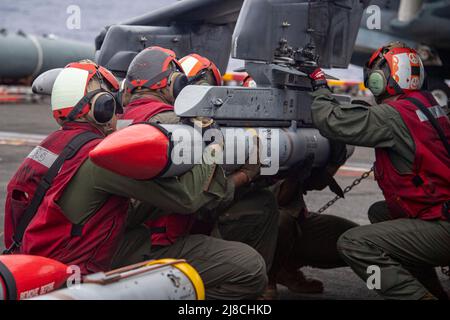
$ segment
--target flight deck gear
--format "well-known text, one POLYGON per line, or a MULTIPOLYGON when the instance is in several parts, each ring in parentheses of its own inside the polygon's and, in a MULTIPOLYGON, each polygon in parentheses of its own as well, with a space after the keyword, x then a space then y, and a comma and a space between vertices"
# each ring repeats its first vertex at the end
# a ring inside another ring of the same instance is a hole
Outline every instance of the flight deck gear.
POLYGON ((250 246, 258 251, 264 259, 266 263, 267 270, 271 269, 278 233, 278 228, 277 223, 279 215, 278 209, 274 195, 266 189, 246 187, 242 187, 236 195, 233 202, 229 207, 219 210, 211 215, 218 216, 210 234, 215 237, 230 241, 236 241, 244 243, 250 246))
POLYGON ((121 267, 134 263, 135 259, 145 260, 167 258, 186 259, 200 275, 205 286, 206 299, 256 299, 263 291, 267 283, 266 267, 263 259, 253 248, 243 243, 232 241, 227 241, 203 235, 188 235, 179 239, 173 244, 169 246, 154 247, 148 251, 149 233, 141 228, 141 232, 134 235, 125 241, 120 247, 121 249, 116 257, 114 267, 121 267), (126 258, 131 256, 131 260, 126 258))
POLYGON ((316 90, 320 88, 328 88, 327 80, 326 79, 325 74, 322 69, 318 68, 315 68, 312 72, 308 74, 308 76, 311 80, 311 82, 313 90, 316 90))
POLYGON ((381 286, 375 289, 384 299, 421 299, 431 293, 437 298, 443 299, 447 298, 440 285, 434 267, 449 265, 450 259, 450 222, 441 220, 401 219, 396 219, 358 227, 345 232, 338 241, 338 250, 344 260, 365 283, 373 273, 367 272, 369 266, 376 266, 380 267, 381 286))
POLYGON ((144 122, 156 115, 163 112, 169 111, 173 111, 174 107, 151 97, 147 97, 145 98, 141 98, 133 101, 124 108, 124 113, 120 116, 120 120, 132 120, 133 123, 144 122))
POLYGON ((409 130, 398 111, 385 103, 371 106, 367 106, 362 104, 353 104, 341 103, 334 98, 329 89, 320 89, 311 93, 314 99, 311 107, 313 120, 322 135, 331 139, 337 139, 342 142, 347 144, 375 148, 384 148, 388 153, 394 167, 400 173, 409 173, 413 171, 413 164, 415 157, 415 146, 409 130))
POLYGON ((151 247, 149 230, 140 224, 148 219, 155 219, 171 212, 191 215, 201 208, 212 210, 218 206, 226 206, 233 199, 234 193, 233 183, 226 179, 223 171, 220 167, 209 165, 196 165, 187 173, 177 177, 140 181, 120 176, 96 166, 88 158, 79 169, 72 182, 68 185, 58 203, 73 223, 79 223, 91 217, 96 207, 113 195, 121 195, 128 198, 134 198, 139 205, 128 211, 128 217, 123 226, 126 230, 115 253, 112 265, 115 268, 151 259, 162 258, 176 258, 187 259, 200 274, 205 286, 207 299, 250 299, 259 295, 267 282, 266 270, 263 259, 254 249, 242 243, 226 241, 205 236, 190 236, 182 237, 174 245, 161 247, 151 247), (134 209, 138 209, 136 215, 134 209))
POLYGON ((67 120, 72 121, 81 117, 87 115, 95 122, 101 125, 108 123, 119 110, 113 92, 119 90, 119 84, 113 75, 106 69, 93 63, 70 63, 60 72, 55 81, 52 89, 51 102, 53 113, 55 119, 67 120), (88 90, 88 89, 95 76, 99 84, 97 89, 88 90))
POLYGON ((222 85, 222 77, 220 71, 214 63, 208 59, 197 54, 191 54, 184 57, 179 60, 179 61, 186 75, 188 76, 191 83, 199 80, 204 77, 207 72, 211 73, 214 83, 209 83, 209 85, 220 86, 222 85))
POLYGON ((268 291, 272 299, 277 298, 276 283, 287 286, 290 291, 298 293, 319 293, 323 291, 323 285, 320 280, 303 277, 299 269, 306 266, 325 269, 343 267, 347 265, 340 257, 336 247, 337 242, 340 236, 349 229, 359 226, 353 222, 337 216, 307 212, 306 206, 301 196, 300 198, 286 206, 280 207, 280 213, 278 225, 279 228, 276 249, 272 267, 269 271, 269 284, 272 290, 268 291))
POLYGON ((83 274, 108 270, 119 239, 122 233, 129 201, 124 197, 110 196, 89 219, 81 224, 73 224, 65 215, 58 202, 66 187, 88 157, 88 153, 101 141, 102 133, 90 123, 68 122, 63 125, 62 129, 54 132, 29 154, 7 186, 8 193, 7 198, 5 221, 6 230, 5 241, 7 247, 11 245, 12 232, 17 227, 18 219, 23 213, 37 189, 37 181, 40 181, 54 161, 63 151, 66 145, 75 137, 85 132, 91 132, 97 134, 99 138, 86 143, 74 156, 66 160, 50 186, 35 215, 26 229, 18 253, 45 256, 70 265, 74 264, 79 266, 83 274))
POLYGON ((416 105, 416 103, 421 104, 434 114, 436 120, 442 128, 447 140, 450 140, 450 122, 431 94, 424 92, 413 92, 402 95, 397 101, 387 103, 398 112, 407 126, 415 146, 415 158, 412 172, 408 174, 399 174, 392 164, 388 154, 384 148, 376 148, 375 174, 378 183, 383 192, 392 217, 404 217, 417 218, 425 220, 442 219, 448 219, 443 210, 444 205, 450 198, 450 158, 442 142, 428 119, 416 105))
MULTIPOLYGON (((20 248, 24 234, 31 221, 34 217, 46 194, 52 184, 54 179, 60 170, 65 161, 71 158, 87 143, 95 139, 101 138, 101 136, 89 131, 76 135, 64 148, 54 161, 50 164, 47 171, 38 174, 31 184, 31 188, 29 204, 24 208, 16 208, 13 201, 6 204, 6 211, 13 213, 5 219, 10 219, 14 223, 5 223, 6 229, 13 227, 13 230, 5 230, 6 234, 10 233, 13 234, 11 238, 12 242, 8 249, 4 251, 4 254, 10 254, 20 248)), ((19 190, 15 189, 14 191, 18 196, 19 190)))
POLYGON ((400 42, 395 42, 380 48, 372 54, 364 69, 364 82, 366 87, 376 96, 388 95, 392 96, 409 92, 420 90, 423 84, 425 75, 423 64, 419 55, 414 49, 409 48, 404 44, 400 42))
MULTIPOLYGON (((416 279, 426 287, 433 296, 441 300, 448 300, 449 297, 443 288, 441 282, 438 277, 435 267, 425 266, 421 268, 419 267, 409 270, 416 279)), ((368 216, 369 220, 372 224, 377 223, 388 221, 393 219, 387 206, 385 201, 378 201, 370 206, 368 212, 368 216)))
MULTIPOLYGON (((161 246, 172 244, 181 236, 188 234, 195 218, 193 215, 171 214, 173 215, 167 215, 155 220, 151 220, 145 223, 149 228, 153 230, 151 237, 151 244, 161 246)), ((132 120, 133 123, 145 122, 150 120, 153 116, 166 111, 173 111, 173 106, 163 103, 153 98, 149 97, 136 100, 125 107, 121 120, 132 120)))
POLYGON ((288 287, 290 291, 301 293, 319 293, 324 289, 320 280, 308 279, 298 269, 307 266, 322 268, 334 268, 346 265, 340 257, 336 248, 337 239, 347 230, 357 226, 351 221, 335 216, 308 212, 303 196, 308 190, 322 190, 328 185, 332 176, 347 159, 347 145, 331 140, 331 152, 328 165, 324 168, 312 168, 313 159, 309 158, 305 161, 287 171, 285 175, 277 175, 283 179, 271 185, 270 189, 277 198, 280 213, 278 223, 278 235, 273 264, 269 271, 269 289, 266 293, 272 299, 277 298, 276 283, 282 284, 288 287))
POLYGON ((155 46, 147 48, 140 52, 131 62, 126 75, 125 84, 126 88, 129 93, 133 93, 135 89, 146 88, 153 90, 168 88, 170 96, 176 98, 181 91, 189 83, 187 76, 185 75, 182 67, 176 59, 175 53, 171 50, 155 46))
MULTIPOLYGON (((337 216, 308 212, 303 197, 304 182, 291 202, 287 202, 279 207, 278 235, 272 268, 269 269, 269 284, 272 290, 268 292, 275 299, 277 295, 276 288, 277 283, 287 286, 290 291, 298 293, 320 293, 323 289, 322 283, 318 280, 303 277, 299 269, 306 266, 329 269, 346 266, 345 262, 340 258, 336 246, 339 237, 348 230, 359 225, 351 221, 337 216)), ((275 185, 273 191, 280 194, 275 185)), ((312 175, 310 179, 316 178, 312 175)))
POLYGON ((377 164, 377 175, 384 185, 399 197, 386 196, 396 212, 390 212, 391 216, 402 216, 410 219, 397 219, 352 229, 343 234, 338 242, 338 250, 343 258, 365 282, 368 278, 367 267, 374 265, 381 267, 381 288, 377 291, 384 297, 390 299, 420 299, 430 293, 414 275, 411 270, 434 266, 448 265, 450 257, 449 245, 450 223, 444 219, 441 209, 449 190, 449 159, 443 144, 436 131, 418 107, 407 99, 412 97, 419 100, 433 113, 439 123, 447 121, 441 125, 447 131, 449 126, 447 118, 426 97, 424 92, 413 92, 396 96, 397 100, 368 107, 360 105, 341 105, 331 94, 330 90, 320 89, 313 93, 312 113, 313 121, 323 135, 346 143, 379 149, 387 167, 377 164), (403 193, 402 187, 407 188, 412 195, 403 193), (398 176, 403 176, 400 180, 394 181, 398 176), (425 168, 421 162, 428 163, 425 168), (428 198, 438 202, 431 203, 428 198), (405 194, 407 199, 400 199, 405 194))

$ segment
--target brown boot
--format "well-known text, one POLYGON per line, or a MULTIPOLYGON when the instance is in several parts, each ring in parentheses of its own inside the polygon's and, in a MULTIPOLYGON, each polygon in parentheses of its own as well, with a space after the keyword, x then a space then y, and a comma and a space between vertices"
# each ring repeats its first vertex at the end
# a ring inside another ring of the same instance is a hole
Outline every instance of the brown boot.
POLYGON ((271 284, 269 283, 262 295, 257 299, 260 300, 278 300, 279 298, 278 292, 277 289, 276 284, 271 284))
POLYGON ((293 272, 291 271, 281 270, 278 274, 277 279, 277 283, 285 286, 291 291, 295 293, 322 293, 324 290, 323 283, 319 280, 306 278, 302 271, 298 270, 293 272))
POLYGON ((435 296, 428 292, 419 300, 438 300, 435 296))

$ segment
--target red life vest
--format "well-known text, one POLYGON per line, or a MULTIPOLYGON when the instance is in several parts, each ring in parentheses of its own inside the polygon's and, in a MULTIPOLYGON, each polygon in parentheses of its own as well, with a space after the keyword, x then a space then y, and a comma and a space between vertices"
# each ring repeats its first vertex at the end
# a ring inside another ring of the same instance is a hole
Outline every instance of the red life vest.
MULTIPOLYGON (((55 259, 69 265, 75 265, 79 266, 83 274, 109 270, 112 258, 124 229, 129 199, 117 196, 111 196, 95 214, 82 226, 73 225, 66 217, 57 203, 65 188, 80 167, 88 157, 88 153, 102 140, 96 139, 87 143, 78 151, 74 157, 65 161, 46 194, 34 217, 31 221, 26 230, 18 253, 43 256, 55 259)), ((33 197, 38 184, 42 177, 67 144, 76 136, 84 132, 89 131, 101 134, 96 128, 87 123, 70 122, 64 125, 62 129, 54 132, 29 154, 9 183, 7 187, 5 218, 5 244, 8 248, 11 244, 11 239, 19 220, 33 197)))
POLYGON ((377 181, 384 195, 391 214, 395 218, 406 217, 426 220, 437 219, 447 219, 443 213, 443 204, 450 199, 450 159, 446 150, 436 131, 422 112, 411 102, 404 98, 416 98, 435 115, 447 138, 450 142, 450 121, 439 109, 435 100, 428 92, 412 92, 401 96, 397 101, 387 103, 398 111, 409 130, 415 146, 415 156, 411 173, 399 173, 392 163, 386 148, 379 148, 375 150, 376 155, 375 172, 377 181))
MULTIPOLYGON (((151 244, 157 246, 164 246, 172 244, 180 237, 188 233, 194 221, 194 216, 190 214, 170 214, 155 220, 151 220, 144 223, 151 229, 151 244)), ((147 121, 154 116, 165 111, 174 111, 173 106, 168 105, 152 98, 143 98, 134 101, 124 108, 124 112, 120 118, 124 120, 133 120, 133 123, 143 122, 147 121)))

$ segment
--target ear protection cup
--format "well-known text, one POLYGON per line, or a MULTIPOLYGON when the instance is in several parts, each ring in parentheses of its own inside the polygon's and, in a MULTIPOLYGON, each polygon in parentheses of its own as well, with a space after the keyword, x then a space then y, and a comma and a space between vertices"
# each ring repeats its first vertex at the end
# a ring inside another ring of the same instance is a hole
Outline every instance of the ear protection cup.
POLYGON ((114 95, 115 95, 116 105, 117 110, 116 110, 118 114, 123 114, 124 110, 123 111, 124 104, 124 100, 123 102, 125 91, 126 93, 125 83, 125 79, 121 81, 119 89, 114 95))
POLYGON ((170 77, 169 82, 169 91, 172 96, 176 99, 179 94, 182 90, 184 88, 189 84, 189 80, 187 76, 185 74, 178 72, 173 72, 170 77))
POLYGON ((117 104, 116 106, 118 115, 119 114, 123 114, 123 96, 124 92, 121 90, 119 90, 115 95, 115 99, 117 104))
POLYGON ((385 91, 387 83, 387 80, 383 71, 381 70, 372 70, 368 75, 366 83, 366 87, 372 92, 374 96, 378 96, 382 95, 385 91))
POLYGON ((101 92, 94 96, 91 101, 91 107, 89 112, 89 116, 96 122, 99 124, 105 124, 111 121, 114 116, 116 112, 117 103, 115 98, 112 94, 105 92, 101 92))

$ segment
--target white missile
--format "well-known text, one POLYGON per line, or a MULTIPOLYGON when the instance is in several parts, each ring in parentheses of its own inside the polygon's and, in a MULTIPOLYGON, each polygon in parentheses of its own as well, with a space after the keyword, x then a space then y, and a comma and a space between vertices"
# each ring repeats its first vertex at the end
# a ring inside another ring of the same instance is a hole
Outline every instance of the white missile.
POLYGON ((263 165, 262 175, 275 175, 279 169, 286 169, 303 160, 309 155, 314 155, 314 167, 326 166, 329 156, 329 141, 320 135, 318 129, 308 128, 264 128, 258 127, 248 128, 225 127, 218 129, 208 129, 203 134, 197 129, 191 126, 182 124, 170 125, 136 124, 118 131, 108 136, 94 149, 90 153, 91 160, 99 166, 124 176, 137 179, 149 179, 157 177, 177 176, 189 170, 194 164, 207 163, 215 163, 223 165, 228 170, 232 171, 247 162, 253 163, 249 157, 255 147, 253 137, 258 136, 258 152, 260 161, 263 165))
POLYGON ((184 260, 167 259, 144 262, 114 270, 106 273, 98 273, 86 276, 82 279, 82 283, 70 285, 66 288, 33 298, 33 300, 205 300, 205 291, 203 283, 197 271, 184 260))

